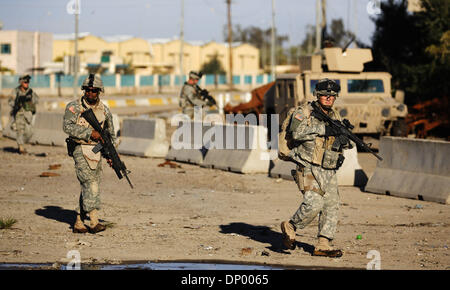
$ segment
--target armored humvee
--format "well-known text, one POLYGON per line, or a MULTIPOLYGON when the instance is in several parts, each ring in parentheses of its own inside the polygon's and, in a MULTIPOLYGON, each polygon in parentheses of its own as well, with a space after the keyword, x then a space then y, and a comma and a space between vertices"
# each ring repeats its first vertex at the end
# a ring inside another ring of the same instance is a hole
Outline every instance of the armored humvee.
POLYGON ((338 110, 342 117, 348 119, 355 127, 352 131, 356 134, 405 136, 407 132, 407 127, 404 119, 408 112, 407 107, 403 102, 403 91, 396 91, 394 98, 391 93, 391 75, 387 72, 363 72, 364 63, 372 61, 371 49, 348 49, 344 52, 339 48, 324 48, 322 54, 300 58, 300 74, 287 74, 277 75, 275 85, 268 90, 264 97, 264 110, 266 114, 279 114, 279 123, 282 123, 291 107, 299 105, 304 102, 315 100, 313 93, 316 84, 320 79, 327 78, 335 80, 341 87, 341 91, 333 106, 338 110))

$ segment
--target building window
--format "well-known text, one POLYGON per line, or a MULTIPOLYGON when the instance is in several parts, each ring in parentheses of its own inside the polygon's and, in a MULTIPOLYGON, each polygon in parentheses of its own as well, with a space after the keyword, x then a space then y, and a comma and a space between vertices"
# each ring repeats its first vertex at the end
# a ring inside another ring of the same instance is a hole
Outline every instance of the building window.
POLYGON ((3 54, 11 54, 11 44, 0 44, 0 53, 3 54))

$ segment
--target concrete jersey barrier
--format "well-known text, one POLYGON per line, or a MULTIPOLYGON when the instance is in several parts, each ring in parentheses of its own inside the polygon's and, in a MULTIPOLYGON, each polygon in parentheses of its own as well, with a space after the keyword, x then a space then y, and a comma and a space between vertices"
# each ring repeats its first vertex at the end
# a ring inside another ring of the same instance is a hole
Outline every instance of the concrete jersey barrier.
POLYGON ((380 154, 383 158, 383 161, 378 161, 377 166, 373 175, 369 180, 365 189, 369 192, 422 200, 442 203, 446 204, 450 204, 450 142, 442 141, 401 138, 398 137, 382 137, 380 141, 380 154))
POLYGON ((177 129, 171 137, 171 146, 165 159, 199 165, 203 164, 204 159, 207 152, 206 148, 203 145, 203 140, 204 134, 213 126, 209 123, 204 123, 196 121, 185 121, 177 125, 177 129))
POLYGON ((270 161, 269 158, 269 152, 267 148, 267 128, 262 126, 223 124, 212 126, 210 133, 215 135, 214 146, 210 146, 206 154, 202 167, 212 168, 242 173, 268 173, 270 161), (216 141, 218 135, 223 137, 220 143, 216 141))
POLYGON ((166 140, 166 132, 165 121, 162 119, 153 119, 131 118, 124 118, 121 131, 120 142, 117 149, 120 154, 125 154, 146 157, 165 157, 169 148, 169 144, 166 140))

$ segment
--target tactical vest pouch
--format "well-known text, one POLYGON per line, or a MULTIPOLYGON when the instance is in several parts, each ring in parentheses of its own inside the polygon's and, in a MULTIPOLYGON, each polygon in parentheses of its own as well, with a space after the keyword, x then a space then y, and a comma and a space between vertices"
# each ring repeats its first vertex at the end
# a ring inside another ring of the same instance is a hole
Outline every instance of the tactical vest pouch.
POLYGON ((34 114, 36 113, 36 106, 32 101, 28 101, 24 103, 23 102, 23 107, 25 111, 31 111, 33 115, 34 114))
POLYGON ((323 161, 322 166, 325 169, 338 169, 342 164, 345 158, 344 157, 342 153, 331 150, 325 150, 323 157, 323 161))
POLYGON ((289 161, 293 161, 291 157, 290 158, 290 153, 292 149, 291 140, 291 136, 290 125, 293 112, 294 113, 296 109, 295 108, 291 108, 282 124, 282 127, 278 137, 278 156, 280 160, 289 161))
POLYGON ((68 156, 73 157, 73 153, 75 149, 75 147, 79 145, 79 144, 74 141, 70 138, 66 138, 65 140, 67 147, 68 156))
POLYGON ((322 161, 324 156, 325 149, 324 147, 325 139, 322 137, 316 137, 314 143, 315 141, 315 144, 313 154, 311 161, 312 164, 318 165, 322 165, 322 161))

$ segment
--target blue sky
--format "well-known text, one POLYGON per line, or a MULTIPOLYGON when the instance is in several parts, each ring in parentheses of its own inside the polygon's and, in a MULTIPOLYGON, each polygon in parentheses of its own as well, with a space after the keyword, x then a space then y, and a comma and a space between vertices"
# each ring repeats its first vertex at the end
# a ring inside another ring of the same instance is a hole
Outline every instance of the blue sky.
MULTIPOLYGON (((178 37, 180 29, 181 0, 81 0, 81 10, 79 32, 88 32, 98 36, 129 35, 145 38, 167 38, 178 37)), ((3 30, 41 31, 61 34, 74 33, 74 16, 67 13, 66 6, 71 0, 0 0, 0 20, 3 24, 3 30)), ((185 10, 185 40, 218 41, 223 41, 223 28, 227 21, 227 9, 225 0, 184 0, 185 10)), ((315 24, 315 0, 275 0, 275 23, 279 33, 290 37, 290 45, 299 44, 305 37, 305 26, 315 24)), ((354 32, 356 26, 357 37, 367 44, 371 44, 370 40, 375 27, 366 8, 370 0, 327 0, 327 22, 330 23, 332 19, 342 18, 345 26, 354 32)), ((239 24, 244 28, 252 25, 265 29, 271 26, 272 0, 232 0, 232 25, 239 24)))

